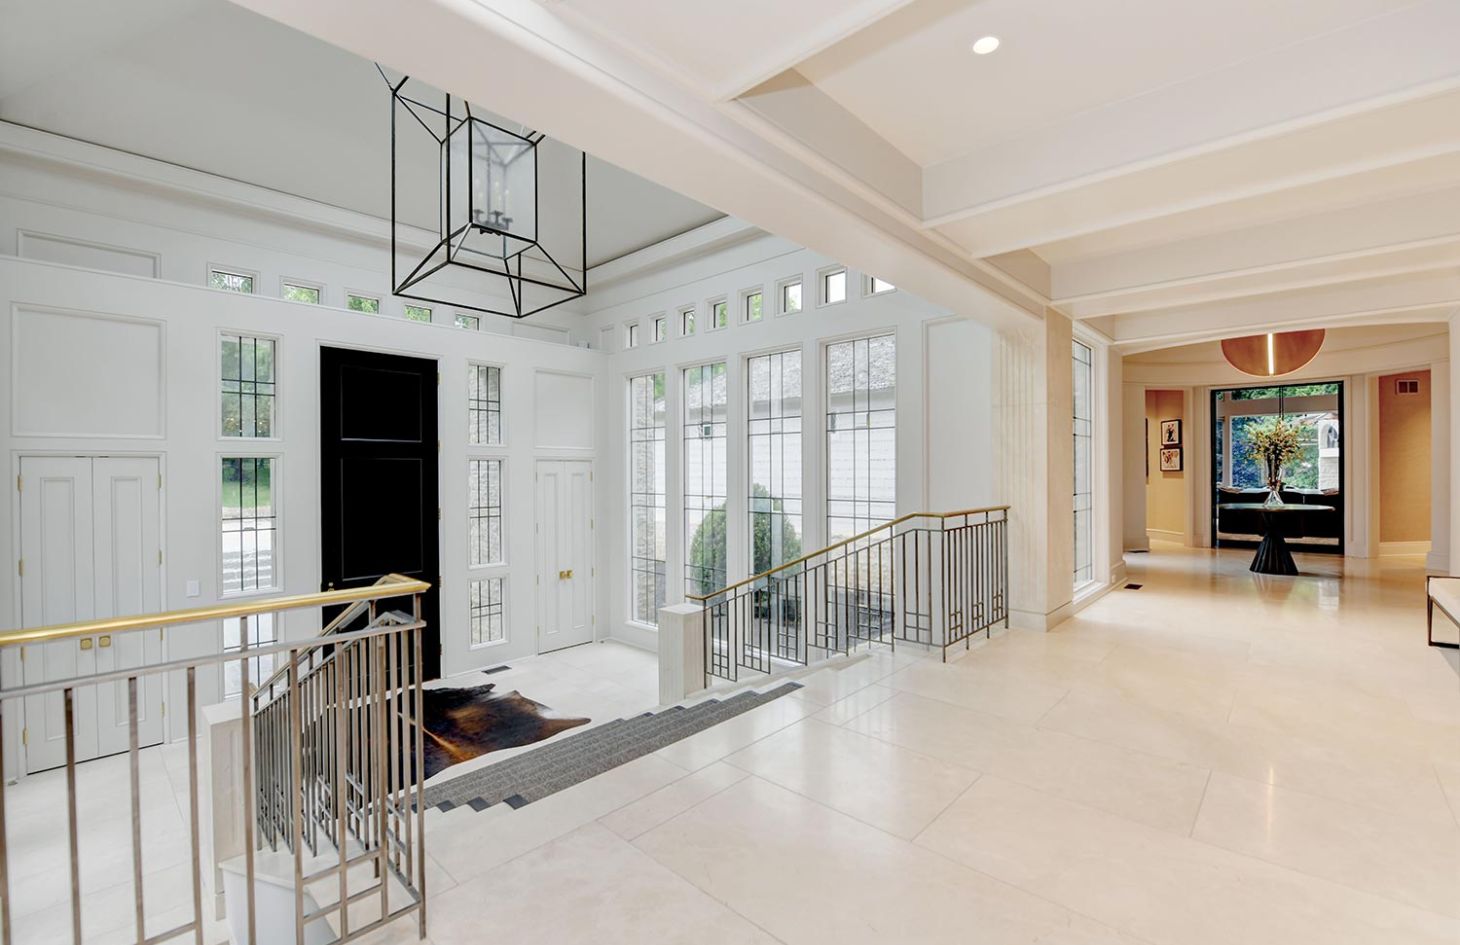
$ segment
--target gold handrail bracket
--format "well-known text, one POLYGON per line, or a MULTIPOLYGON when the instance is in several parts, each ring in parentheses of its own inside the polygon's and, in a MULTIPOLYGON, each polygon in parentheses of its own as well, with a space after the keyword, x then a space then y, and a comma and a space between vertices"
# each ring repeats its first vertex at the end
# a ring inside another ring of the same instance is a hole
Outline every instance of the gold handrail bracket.
POLYGON ((0 648, 17 645, 29 645, 71 638, 157 628, 290 610, 346 604, 362 601, 426 593, 432 586, 427 582, 392 573, 372 585, 357 588, 334 590, 308 594, 255 599, 166 612, 12 630, 0 633, 0 648))

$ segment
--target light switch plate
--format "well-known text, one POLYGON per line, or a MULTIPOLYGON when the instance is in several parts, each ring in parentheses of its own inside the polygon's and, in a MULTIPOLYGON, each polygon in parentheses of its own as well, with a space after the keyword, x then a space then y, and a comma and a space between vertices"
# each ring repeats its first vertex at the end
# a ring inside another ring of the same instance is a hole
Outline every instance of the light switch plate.
POLYGON ((200 596, 200 582, 196 580, 188 580, 186 583, 186 596, 189 598, 195 598, 200 596))

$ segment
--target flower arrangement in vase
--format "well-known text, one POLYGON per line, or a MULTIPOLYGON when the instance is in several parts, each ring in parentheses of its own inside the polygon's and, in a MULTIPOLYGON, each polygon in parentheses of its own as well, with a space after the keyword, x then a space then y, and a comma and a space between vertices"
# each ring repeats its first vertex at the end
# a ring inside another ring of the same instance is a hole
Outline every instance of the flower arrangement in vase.
POLYGON ((1248 456, 1262 465, 1265 471, 1269 493, 1264 505, 1271 507, 1284 504, 1281 497, 1283 466, 1301 457, 1302 453, 1301 433, 1304 423, 1275 416, 1250 425, 1245 432, 1245 448, 1248 456))

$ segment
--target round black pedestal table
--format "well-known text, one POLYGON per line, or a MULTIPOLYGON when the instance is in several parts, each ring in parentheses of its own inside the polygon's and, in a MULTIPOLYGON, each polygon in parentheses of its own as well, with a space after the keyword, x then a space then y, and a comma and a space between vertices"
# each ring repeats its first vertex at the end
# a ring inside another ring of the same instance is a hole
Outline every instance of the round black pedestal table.
POLYGON ((1222 505, 1224 509, 1257 511, 1262 515, 1264 535, 1248 570, 1255 573, 1292 576, 1300 574, 1285 540, 1283 525, 1285 516, 1302 512, 1323 513, 1337 511, 1334 506, 1293 503, 1270 506, 1259 503, 1234 503, 1222 505))

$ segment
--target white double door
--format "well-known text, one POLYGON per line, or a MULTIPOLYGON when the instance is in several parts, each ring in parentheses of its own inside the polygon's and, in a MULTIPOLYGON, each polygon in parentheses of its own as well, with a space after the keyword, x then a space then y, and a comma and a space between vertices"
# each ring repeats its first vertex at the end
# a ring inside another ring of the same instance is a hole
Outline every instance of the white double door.
MULTIPOLYGON (((20 468, 22 626, 33 627, 155 612, 161 609, 161 524, 159 460, 154 457, 22 456, 20 468)), ((23 679, 26 685, 93 676, 161 661, 161 631, 153 629, 67 639, 22 648, 23 679)), ((128 750, 130 710, 126 680, 75 686, 73 701, 76 759, 80 761, 128 750)), ((25 699, 25 765, 31 773, 61 765, 66 761, 64 696, 59 692, 25 699)), ((158 744, 163 738, 163 679, 155 675, 138 679, 138 730, 141 745, 158 744)))
POLYGON ((541 653, 592 641, 594 632, 593 499, 592 463, 584 461, 538 461, 536 473, 537 569, 538 616, 537 652, 541 653))

